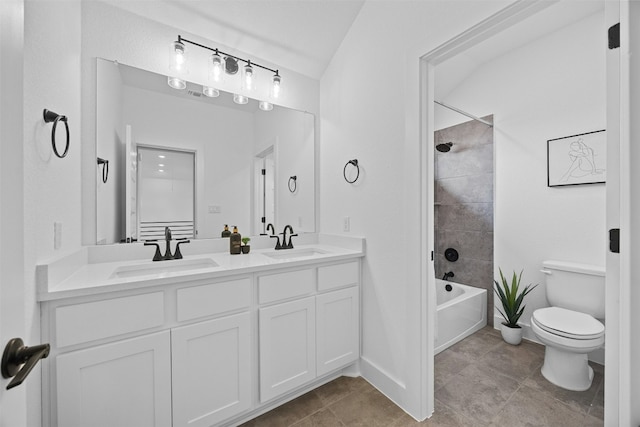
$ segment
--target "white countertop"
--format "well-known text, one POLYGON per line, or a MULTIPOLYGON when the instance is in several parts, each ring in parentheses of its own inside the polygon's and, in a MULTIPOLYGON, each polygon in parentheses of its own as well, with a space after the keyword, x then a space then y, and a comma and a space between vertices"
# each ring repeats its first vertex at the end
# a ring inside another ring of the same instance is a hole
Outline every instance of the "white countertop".
MULTIPOLYGON (((255 245, 252 239, 250 254, 230 255, 228 251, 216 251, 228 245, 223 239, 213 239, 207 242, 194 240, 180 246, 184 256, 183 260, 151 261, 155 247, 144 247, 141 243, 117 245, 84 247, 73 253, 62 256, 37 266, 38 301, 45 301, 170 284, 179 281, 208 279, 292 267, 299 267, 326 262, 341 261, 364 256, 364 238, 313 234, 301 238, 301 244, 295 244, 295 249, 276 250, 264 247, 268 241, 263 239, 255 245)), ((165 242, 160 242, 163 253, 165 242)))

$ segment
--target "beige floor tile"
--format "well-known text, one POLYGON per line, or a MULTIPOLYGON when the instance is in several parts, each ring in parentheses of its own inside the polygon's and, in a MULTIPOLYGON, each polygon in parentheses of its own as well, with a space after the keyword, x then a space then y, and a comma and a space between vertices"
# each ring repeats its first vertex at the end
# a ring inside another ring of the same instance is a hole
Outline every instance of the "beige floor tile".
POLYGON ((347 426, 388 427, 404 413, 400 408, 378 391, 376 389, 362 393, 352 393, 327 407, 347 426))
POLYGON ((533 427, 584 427, 586 421, 592 421, 591 419, 587 420, 587 415, 571 410, 568 406, 547 394, 523 385, 511 398, 504 407, 494 419, 492 425, 516 427, 520 426, 533 427))
MULTIPOLYGON (((561 401, 571 407, 572 409, 586 414, 591 409, 598 391, 603 381, 603 374, 597 370, 594 370, 594 377, 590 389, 580 392, 567 390, 557 386, 546 380, 538 368, 531 376, 524 381, 524 384, 536 390, 544 392, 561 401)), ((602 393, 602 404, 604 404, 604 396, 602 393)))
POLYGON ((298 421, 319 410, 324 406, 320 398, 312 391, 301 396, 242 425, 244 427, 284 427, 289 426, 298 421))
POLYGON ((343 398, 349 394, 355 392, 365 392, 375 389, 368 382, 361 377, 354 377, 356 378, 342 376, 314 390, 314 392, 320 399, 325 407, 326 406, 334 402, 343 398))
POLYGON ((435 376, 434 381, 434 389, 437 390, 443 386, 456 375, 469 365, 471 362, 465 357, 449 349, 448 349, 435 356, 435 363, 434 372, 435 376))
POLYGON ((518 381, 523 381, 539 369, 544 360, 544 347, 523 341, 519 346, 514 346, 503 342, 497 346, 482 357, 476 365, 480 369, 485 369, 487 368, 508 376, 518 381))
POLYGON ((499 412, 510 397, 517 390, 519 385, 517 381, 506 376, 481 370, 474 365, 470 365, 457 375, 438 391, 436 398, 455 411, 473 420, 488 423, 499 412))
POLYGON ((329 410, 325 408, 309 416, 294 424, 292 427, 341 427, 345 425, 329 410))

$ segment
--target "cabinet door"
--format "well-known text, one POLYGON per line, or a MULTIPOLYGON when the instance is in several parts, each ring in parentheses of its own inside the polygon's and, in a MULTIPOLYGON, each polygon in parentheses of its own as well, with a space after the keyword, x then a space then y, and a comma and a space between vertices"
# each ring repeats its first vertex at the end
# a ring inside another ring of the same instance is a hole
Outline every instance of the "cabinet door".
POLYGON ((251 407, 250 317, 248 312, 173 329, 171 333, 172 338, 174 427, 189 426, 212 426, 251 407))
POLYGON ((264 402, 306 383, 316 377, 315 360, 315 297, 303 299, 259 309, 260 347, 260 401, 264 402))
POLYGON ((317 312, 317 376, 323 375, 357 360, 359 356, 359 295, 357 286, 316 296, 317 312))
POLYGON ((58 426, 63 427, 111 427, 115 426, 124 427, 148 427, 171 426, 171 381, 170 336, 168 330, 159 333, 76 351, 61 355, 56 358, 58 426))

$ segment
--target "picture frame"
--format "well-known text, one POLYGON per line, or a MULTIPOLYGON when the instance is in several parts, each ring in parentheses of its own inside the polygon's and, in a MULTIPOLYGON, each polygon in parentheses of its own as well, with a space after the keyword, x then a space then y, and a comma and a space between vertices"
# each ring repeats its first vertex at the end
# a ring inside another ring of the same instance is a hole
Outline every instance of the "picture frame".
POLYGON ((606 182, 606 130, 598 130, 590 132, 558 138, 547 140, 547 187, 555 187, 588 184, 601 184, 606 182))

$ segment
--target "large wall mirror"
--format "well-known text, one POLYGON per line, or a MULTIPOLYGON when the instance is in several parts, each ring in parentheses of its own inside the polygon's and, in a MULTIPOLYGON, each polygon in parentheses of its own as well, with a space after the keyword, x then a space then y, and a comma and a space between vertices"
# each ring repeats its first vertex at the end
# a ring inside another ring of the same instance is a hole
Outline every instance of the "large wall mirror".
POLYGON ((289 223, 298 232, 315 232, 314 118, 312 114, 276 106, 270 111, 261 111, 255 99, 244 105, 233 103, 233 94, 220 91, 219 97, 207 97, 202 92, 202 86, 189 83, 184 91, 168 87, 166 76, 99 58, 97 62, 96 136, 97 142, 97 244, 105 244, 157 238, 165 226, 181 230, 180 237, 201 238, 219 238, 224 225, 237 226, 242 234, 253 235, 264 233, 267 224, 271 223, 279 230, 289 223))

